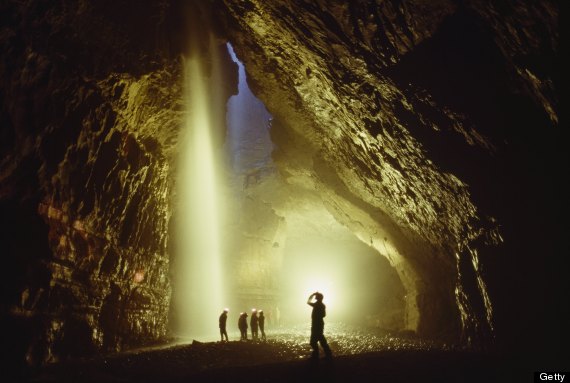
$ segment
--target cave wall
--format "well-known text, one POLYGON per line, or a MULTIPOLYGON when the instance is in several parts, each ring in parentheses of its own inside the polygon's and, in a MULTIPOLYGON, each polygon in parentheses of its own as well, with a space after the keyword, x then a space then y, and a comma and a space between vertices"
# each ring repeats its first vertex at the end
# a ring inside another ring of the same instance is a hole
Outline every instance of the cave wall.
MULTIPOLYGON (((203 18, 198 8, 176 2, 90 1, 7 1, 0 5, 2 17, 0 76, 1 129, 0 134, 0 233, 3 253, 1 314, 3 331, 2 340, 5 366, 35 365, 72 356, 90 355, 101 350, 109 352, 162 340, 168 336, 171 287, 171 274, 173 190, 177 138, 185 110, 182 94, 182 54, 187 52, 185 33, 191 23, 182 16, 203 18)), ((223 89, 227 98, 237 85, 237 70, 226 52, 225 62, 230 76, 223 89)))
POLYGON ((229 296, 235 305, 236 310, 249 309, 254 307, 266 310, 273 309, 278 303, 280 293, 278 283, 283 257, 283 249, 286 239, 286 221, 273 210, 270 204, 249 195, 241 201, 237 226, 234 230, 237 234, 231 250, 227 255, 229 268, 226 280, 231 282, 229 296))
MULTIPOLYGON (((210 26, 230 41, 246 66, 250 86, 273 115, 272 141, 278 146, 273 156, 283 181, 318 194, 332 216, 391 261, 406 289, 406 327, 424 336, 457 339, 471 345, 499 341, 518 346, 522 333, 539 347, 559 338, 567 315, 560 257, 563 252, 565 189, 559 184, 567 161, 556 87, 559 80, 557 6, 554 2, 490 1, 354 1, 205 2, 64 1, 2 1, 0 44, 0 214, 3 263, 1 310, 5 364, 35 363, 155 341, 166 336, 170 290, 173 162, 178 130, 183 117, 179 55, 186 50, 186 34, 209 29, 183 15, 198 14, 210 5, 217 18, 210 26)), ((236 74, 226 80, 228 95, 235 89, 236 74)), ((228 72, 234 66, 227 56, 228 72)))
POLYGON ((563 194, 554 187, 541 188, 536 185, 550 185, 561 170, 559 163, 563 133, 557 127, 556 65, 558 37, 557 6, 554 2, 422 1, 315 1, 290 0, 268 2, 252 1, 239 2, 225 1, 219 13, 238 56, 244 61, 251 87, 275 118, 272 138, 278 147, 273 158, 287 182, 318 190, 334 217, 387 257, 398 271, 408 293, 408 328, 422 335, 458 339, 473 346, 492 344, 498 332, 500 339, 511 338, 525 326, 511 312, 524 310, 526 295, 548 295, 560 287, 551 284, 552 261, 559 259, 560 241, 548 231, 560 232, 555 213, 563 194), (520 238, 534 234, 552 244, 544 258, 537 260, 531 250, 518 245, 520 238), (505 283, 505 276, 519 281, 532 275, 532 262, 540 273, 539 288, 531 289, 505 283), (537 218, 523 221, 519 207, 532 205, 537 218), (541 175, 535 168, 550 169, 541 175))

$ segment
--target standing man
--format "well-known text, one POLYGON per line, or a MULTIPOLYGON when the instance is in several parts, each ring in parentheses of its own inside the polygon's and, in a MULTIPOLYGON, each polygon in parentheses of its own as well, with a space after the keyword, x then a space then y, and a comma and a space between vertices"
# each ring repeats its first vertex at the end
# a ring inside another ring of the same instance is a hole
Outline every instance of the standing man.
POLYGON ((223 342, 225 337, 226 342, 228 342, 228 336, 226 328, 227 319, 227 315, 229 311, 226 307, 223 311, 219 318, 219 326, 221 338, 221 342, 223 342))
POLYGON ((307 304, 313 307, 311 317, 312 321, 311 330, 310 344, 313 351, 311 357, 313 359, 318 359, 319 354, 318 343, 320 343, 325 353, 326 358, 328 359, 332 358, 332 353, 324 336, 324 318, 326 315, 326 307, 323 303, 323 293, 315 292, 308 297, 307 304), (312 300, 313 296, 315 299, 314 303, 312 300))
POLYGON ((240 331, 241 335, 240 341, 241 340, 247 340, 247 331, 248 327, 247 320, 247 312, 244 312, 240 314, 238 321, 238 327, 240 331))
POLYGON ((252 336, 252 340, 254 340, 254 341, 258 339, 258 320, 257 311, 256 309, 252 309, 252 315, 250 320, 250 324, 252 336))
POLYGON ((259 328, 261 332, 261 336, 264 341, 266 340, 266 336, 264 330, 265 317, 264 314, 263 310, 259 310, 259 319, 258 317, 259 328))

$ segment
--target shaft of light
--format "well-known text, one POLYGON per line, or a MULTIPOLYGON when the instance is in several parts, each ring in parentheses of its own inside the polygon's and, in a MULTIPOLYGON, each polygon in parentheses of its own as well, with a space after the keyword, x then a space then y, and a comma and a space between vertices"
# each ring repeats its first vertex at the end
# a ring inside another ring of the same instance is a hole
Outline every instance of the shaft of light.
POLYGON ((199 339, 208 338, 217 333, 217 316, 223 307, 222 298, 222 279, 220 241, 220 207, 218 173, 218 162, 212 136, 212 120, 209 114, 211 109, 208 104, 213 99, 208 92, 209 87, 215 86, 213 77, 208 87, 199 61, 195 59, 187 59, 185 63, 185 94, 187 109, 187 117, 183 142, 179 179, 180 222, 178 230, 179 243, 178 266, 178 301, 179 327, 182 333, 199 339))

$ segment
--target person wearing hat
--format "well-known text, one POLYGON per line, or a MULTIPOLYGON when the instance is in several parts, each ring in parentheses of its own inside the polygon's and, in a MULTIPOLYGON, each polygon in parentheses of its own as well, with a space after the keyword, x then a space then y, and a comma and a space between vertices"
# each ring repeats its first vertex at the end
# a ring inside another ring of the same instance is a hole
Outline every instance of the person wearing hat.
POLYGON ((229 341, 227 332, 226 327, 227 319, 227 315, 229 311, 227 308, 225 308, 219 318, 219 326, 221 338, 222 343, 224 340, 224 335, 227 343, 229 341))
POLYGON ((240 331, 241 335, 240 339, 243 340, 247 340, 247 331, 248 327, 247 320, 247 312, 241 312, 238 321, 238 327, 240 331))
POLYGON ((308 297, 307 304, 313 307, 311 317, 312 320, 311 329, 310 345, 313 350, 311 357, 313 359, 318 359, 319 353, 318 342, 324 350, 327 359, 332 358, 332 353, 329 347, 326 339, 324 335, 324 318, 326 315, 326 307, 323 302, 324 295, 316 291, 308 297), (312 301, 314 297, 315 301, 312 301))
POLYGON ((250 324, 252 336, 253 341, 258 339, 258 318, 257 311, 254 307, 254 309, 252 309, 252 315, 250 320, 250 324))
POLYGON ((263 310, 259 310, 258 312, 259 316, 258 317, 259 329, 261 332, 261 338, 264 340, 266 340, 266 336, 264 330, 265 317, 264 314, 263 310))

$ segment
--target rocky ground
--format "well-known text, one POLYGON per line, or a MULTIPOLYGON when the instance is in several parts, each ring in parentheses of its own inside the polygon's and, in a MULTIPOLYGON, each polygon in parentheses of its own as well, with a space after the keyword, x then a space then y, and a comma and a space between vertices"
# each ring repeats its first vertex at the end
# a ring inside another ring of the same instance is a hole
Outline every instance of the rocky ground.
MULTIPOLYGON (((498 373, 496 357, 486 354, 465 351, 449 345, 381 332, 366 333, 341 325, 328 326, 328 338, 335 355, 332 361, 320 360, 316 362, 309 360, 308 328, 302 326, 268 333, 268 340, 264 342, 242 342, 233 340, 227 343, 213 342, 195 342, 144 349, 97 358, 70 361, 52 365, 28 377, 28 382, 148 382, 253 381, 260 382, 328 381, 332 382, 351 381, 371 381, 402 382, 419 381, 462 382, 503 381, 504 375, 498 373)), ((236 334, 230 334, 231 339, 237 338, 236 334)))

